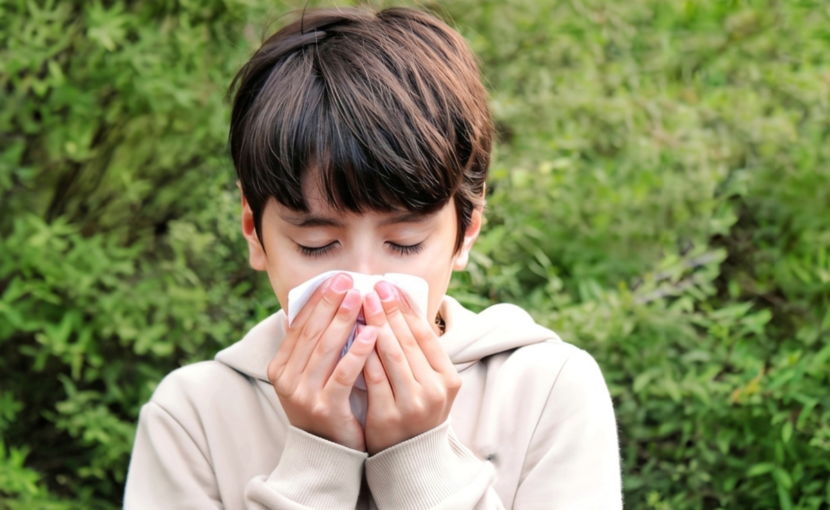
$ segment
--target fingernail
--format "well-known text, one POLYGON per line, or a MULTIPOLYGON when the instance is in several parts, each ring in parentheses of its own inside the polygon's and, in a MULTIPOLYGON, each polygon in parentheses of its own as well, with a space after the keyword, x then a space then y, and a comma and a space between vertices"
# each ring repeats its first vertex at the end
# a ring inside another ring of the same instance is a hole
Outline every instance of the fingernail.
POLYGON ((370 290, 367 294, 364 300, 364 309, 369 313, 374 315, 380 313, 382 310, 382 306, 376 292, 370 290))
POLYGON ((359 290, 355 289, 350 289, 346 295, 341 303, 341 307, 346 310, 352 310, 360 306, 361 300, 361 295, 359 290))
POLYGON ((376 289, 377 293, 381 300, 385 301, 389 301, 395 297, 394 290, 391 284, 381 281, 376 285, 376 289))
POLYGON ((351 277, 345 274, 339 274, 334 277, 331 287, 335 292, 341 293, 351 288, 352 286, 352 282, 351 277))
POLYGON ((320 288, 321 292, 325 292, 330 286, 332 281, 332 278, 327 278, 323 283, 320 288))

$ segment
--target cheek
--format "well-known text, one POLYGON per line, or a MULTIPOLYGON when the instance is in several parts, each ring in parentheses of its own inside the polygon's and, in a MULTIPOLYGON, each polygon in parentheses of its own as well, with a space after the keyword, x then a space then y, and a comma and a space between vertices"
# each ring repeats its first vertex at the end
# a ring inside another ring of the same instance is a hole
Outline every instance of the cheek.
POLYGON ((288 293, 294 285, 290 282, 286 282, 283 277, 269 269, 268 272, 268 277, 272 288, 280 304, 281 309, 287 309, 287 299, 288 293))
POLYGON ((428 313, 428 319, 431 323, 438 311, 442 300, 446 293, 449 282, 452 275, 453 249, 455 243, 449 243, 443 242, 433 250, 428 250, 424 255, 424 260, 418 262, 421 266, 416 274, 426 280, 429 284, 428 313))
POLYGON ((263 212, 262 223, 262 239, 265 250, 265 267, 270 284, 282 308, 287 308, 287 297, 290 290, 320 273, 319 268, 315 266, 296 249, 293 242, 279 229, 281 224, 275 208, 275 201, 271 200, 263 212))
POLYGON ((437 314, 443 299, 446 294, 449 278, 447 278, 441 281, 430 282, 429 305, 427 320, 431 325, 437 314))
POLYGON ((405 263, 401 266, 409 266, 409 270, 399 271, 406 272, 419 276, 427 281, 429 285, 428 312, 428 319, 431 323, 435 316, 446 293, 452 273, 456 235, 455 209, 448 206, 443 214, 440 225, 433 234, 424 251, 410 265, 405 263))
POLYGON ((282 243, 274 242, 265 235, 264 239, 267 252, 267 260, 266 269, 271 286, 283 309, 287 308, 287 298, 290 290, 317 275, 321 272, 319 268, 308 261, 298 253, 287 246, 287 242, 282 243))

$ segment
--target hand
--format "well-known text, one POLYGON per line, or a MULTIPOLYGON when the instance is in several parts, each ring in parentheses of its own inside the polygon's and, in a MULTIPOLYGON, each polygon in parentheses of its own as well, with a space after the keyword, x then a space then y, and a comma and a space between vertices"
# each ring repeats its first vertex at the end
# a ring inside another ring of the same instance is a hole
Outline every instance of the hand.
POLYGON ((337 274, 316 290, 288 330, 285 339, 268 367, 267 373, 291 425, 315 435, 358 451, 366 451, 363 430, 351 411, 349 397, 352 388, 374 348, 378 329, 370 327, 363 328, 345 356, 338 361, 341 351, 354 327, 362 304, 360 290, 352 289, 353 281, 348 274, 337 274))
POLYGON ((432 429, 446 421, 455 398, 461 386, 461 379, 439 341, 438 337, 426 320, 416 315, 409 304, 393 286, 386 282, 379 282, 364 298, 363 308, 367 326, 374 326, 378 329, 376 348, 369 354, 364 370, 368 394, 368 407, 365 426, 366 449, 371 455, 432 429))

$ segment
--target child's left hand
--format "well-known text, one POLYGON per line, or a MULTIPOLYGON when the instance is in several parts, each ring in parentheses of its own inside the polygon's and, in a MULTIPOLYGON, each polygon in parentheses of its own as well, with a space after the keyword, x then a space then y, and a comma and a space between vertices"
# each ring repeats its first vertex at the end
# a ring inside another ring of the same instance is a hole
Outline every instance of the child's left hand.
POLYGON ((447 420, 454 400, 461 386, 461 379, 428 321, 417 315, 392 285, 386 282, 380 282, 365 296, 363 307, 366 324, 379 328, 376 349, 365 362, 364 373, 368 394, 368 407, 364 433, 367 451, 371 455, 435 428, 447 420))

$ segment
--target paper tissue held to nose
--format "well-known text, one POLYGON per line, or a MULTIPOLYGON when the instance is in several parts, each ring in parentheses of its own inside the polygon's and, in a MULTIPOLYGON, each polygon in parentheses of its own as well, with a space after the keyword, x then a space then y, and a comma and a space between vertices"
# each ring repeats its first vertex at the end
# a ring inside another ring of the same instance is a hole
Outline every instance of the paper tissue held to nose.
MULTIPOLYGON (((423 279, 416 276, 400 273, 387 273, 383 275, 372 275, 338 270, 323 273, 310 279, 291 290, 288 295, 287 317, 289 327, 316 289, 328 279, 336 274, 343 273, 349 274, 353 280, 353 288, 360 290, 362 298, 371 290, 378 281, 385 281, 395 286, 405 295, 412 306, 419 315, 425 316, 428 305, 428 283, 423 279)), ((361 309, 358 320, 341 352, 341 359, 353 343, 359 325, 365 325, 361 309)), ((361 374, 355 386, 365 390, 365 382, 361 374)))

